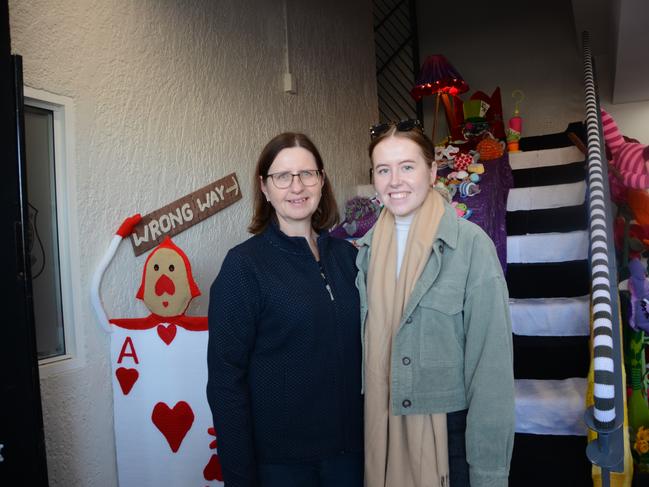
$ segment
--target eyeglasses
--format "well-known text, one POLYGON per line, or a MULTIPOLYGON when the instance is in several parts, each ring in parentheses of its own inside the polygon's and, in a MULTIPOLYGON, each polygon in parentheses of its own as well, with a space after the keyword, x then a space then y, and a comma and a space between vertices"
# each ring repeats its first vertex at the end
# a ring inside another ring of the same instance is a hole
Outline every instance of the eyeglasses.
POLYGON ((315 170, 303 170, 296 173, 286 172, 280 172, 266 175, 266 178, 270 177, 277 189, 285 189, 291 186, 294 177, 298 177, 301 183, 306 187, 315 186, 320 180, 320 178, 324 171, 317 169, 315 170))
POLYGON ((375 139, 389 130, 393 126, 395 126, 397 131, 406 132, 414 129, 423 130, 422 125, 420 121, 416 119, 407 119, 396 122, 389 122, 377 124, 370 127, 370 133, 371 139, 375 139))

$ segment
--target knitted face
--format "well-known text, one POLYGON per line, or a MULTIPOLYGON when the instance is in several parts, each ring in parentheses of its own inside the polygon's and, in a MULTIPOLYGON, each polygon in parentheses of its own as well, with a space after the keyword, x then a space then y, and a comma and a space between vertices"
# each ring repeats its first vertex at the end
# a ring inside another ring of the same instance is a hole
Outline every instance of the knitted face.
POLYGON ((191 299, 191 295, 185 265, 179 254, 170 249, 160 249, 148 262, 145 271, 145 284, 143 300, 146 306, 154 313, 161 316, 175 316, 184 313, 191 299))
POLYGON ((159 246, 154 249, 147 259, 143 272, 141 285, 136 297, 143 300, 148 309, 153 313, 160 316, 177 316, 184 313, 193 297, 201 294, 193 278, 189 261, 183 251, 174 244, 170 239, 166 238, 159 246))

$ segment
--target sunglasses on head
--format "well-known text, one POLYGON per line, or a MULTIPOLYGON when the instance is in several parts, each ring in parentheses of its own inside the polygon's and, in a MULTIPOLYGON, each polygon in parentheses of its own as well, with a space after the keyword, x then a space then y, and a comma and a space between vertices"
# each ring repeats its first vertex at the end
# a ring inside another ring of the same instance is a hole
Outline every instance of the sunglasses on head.
POLYGON ((374 139, 385 133, 393 126, 395 127, 397 131, 406 132, 415 129, 422 130, 422 126, 420 121, 416 119, 407 119, 396 122, 386 122, 377 124, 370 127, 370 133, 371 139, 374 139))

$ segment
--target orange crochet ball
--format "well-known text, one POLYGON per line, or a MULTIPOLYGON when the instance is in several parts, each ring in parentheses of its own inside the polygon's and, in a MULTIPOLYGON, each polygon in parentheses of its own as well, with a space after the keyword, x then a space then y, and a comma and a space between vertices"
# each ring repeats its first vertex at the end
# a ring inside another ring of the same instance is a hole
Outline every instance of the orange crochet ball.
POLYGON ((502 156, 504 152, 503 144, 499 141, 491 138, 486 138, 477 144, 476 148, 480 155, 480 160, 491 160, 496 159, 502 156))

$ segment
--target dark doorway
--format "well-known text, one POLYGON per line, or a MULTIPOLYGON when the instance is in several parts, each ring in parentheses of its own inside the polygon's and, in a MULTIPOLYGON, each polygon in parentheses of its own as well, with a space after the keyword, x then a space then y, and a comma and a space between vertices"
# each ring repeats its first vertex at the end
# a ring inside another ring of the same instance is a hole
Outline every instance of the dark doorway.
POLYGON ((2 256, 4 257, 2 277, 2 288, 4 319, 0 320, 0 429, 0 485, 10 485, 10 480, 21 485, 38 486, 48 486, 39 382, 38 365, 36 354, 31 281, 27 241, 25 229, 28 220, 23 139, 22 61, 20 56, 11 56, 8 1, 0 0, 0 146, 2 151, 0 181, 2 202, 0 215, 2 256))

